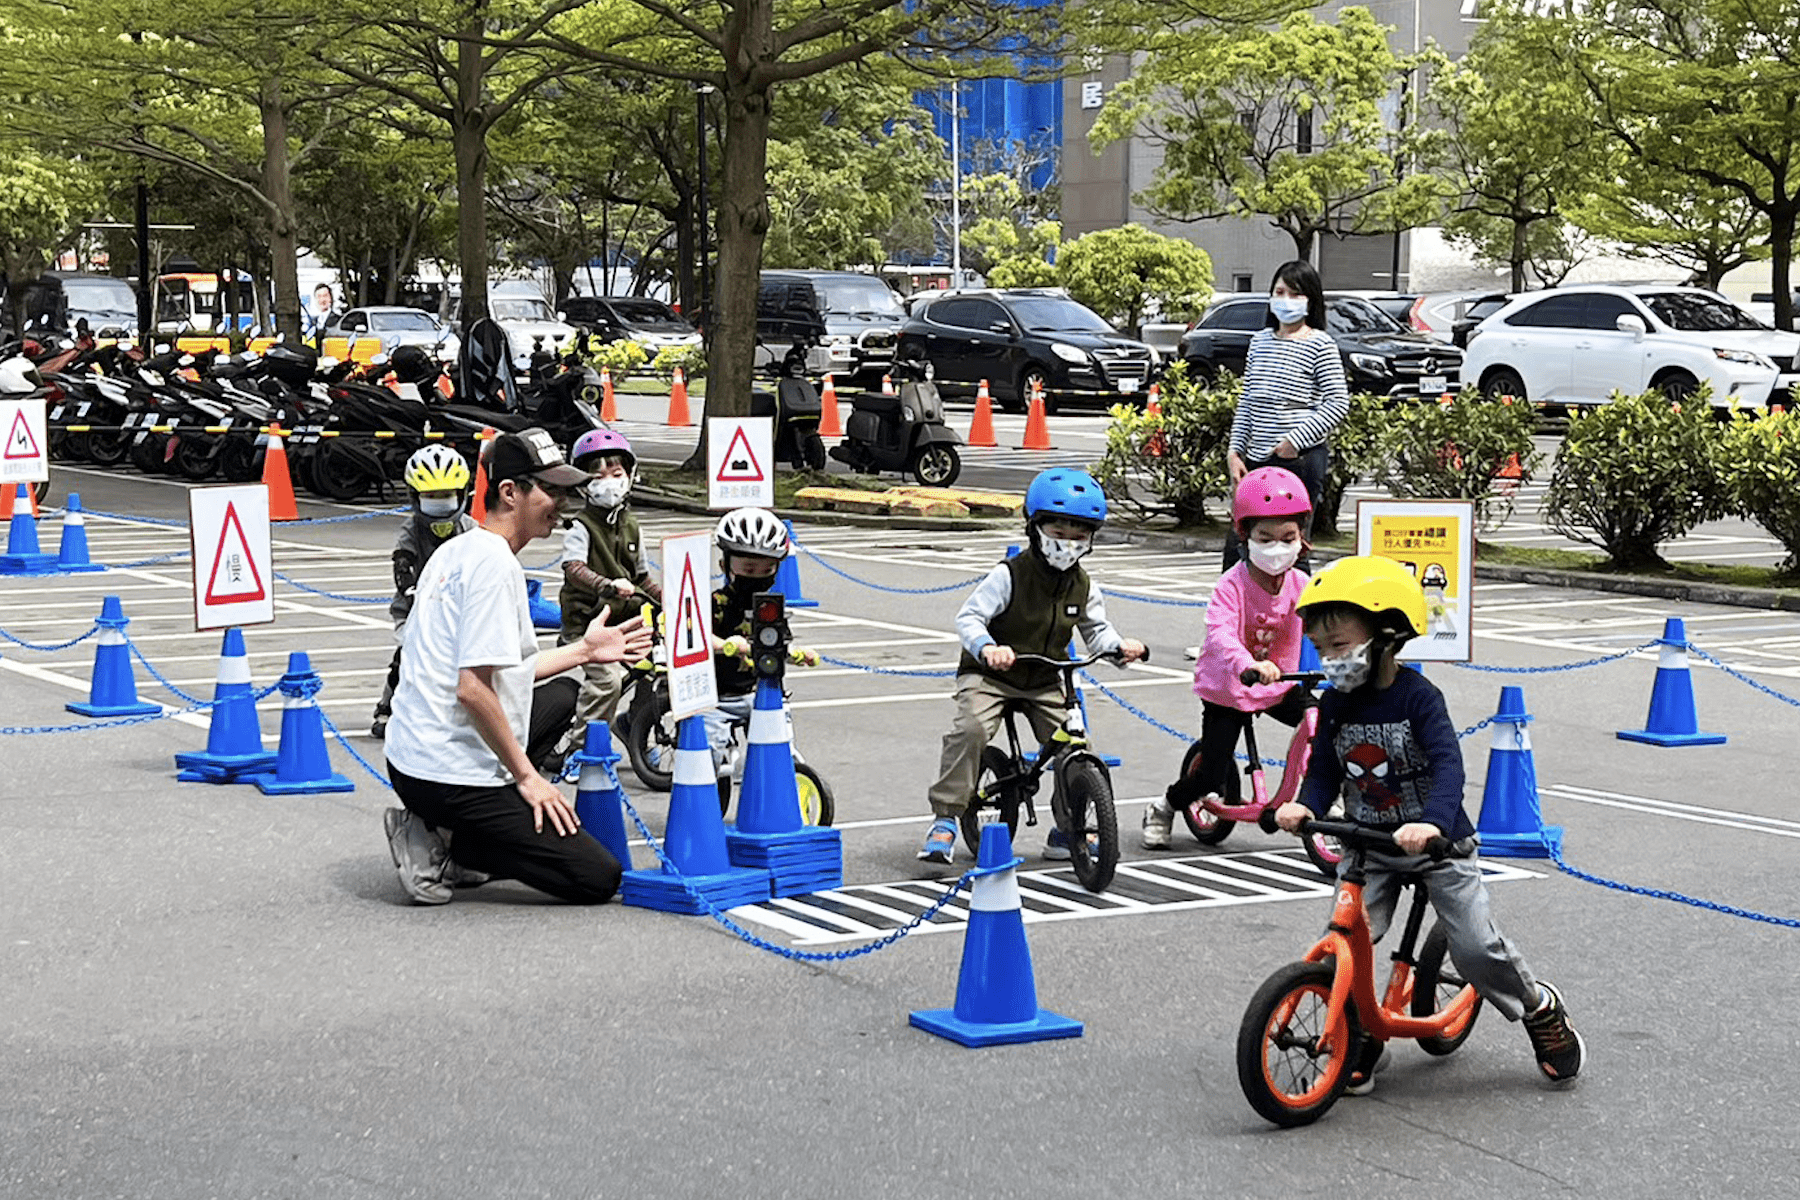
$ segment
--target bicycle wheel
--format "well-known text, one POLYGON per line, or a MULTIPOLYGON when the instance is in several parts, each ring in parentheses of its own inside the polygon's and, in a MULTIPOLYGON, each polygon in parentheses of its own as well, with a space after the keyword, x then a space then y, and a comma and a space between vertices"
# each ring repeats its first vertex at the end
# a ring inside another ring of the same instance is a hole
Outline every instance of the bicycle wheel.
MULTIPOLYGON (((1430 1017, 1447 1007, 1466 985, 1448 957, 1448 939, 1443 925, 1434 924, 1421 949, 1414 976, 1411 1014, 1416 1017, 1430 1017)), ((1442 1035, 1417 1038, 1419 1044, 1429 1055, 1446 1056, 1460 1048, 1470 1035, 1484 1002, 1478 997, 1467 1017, 1456 1023, 1442 1035)))
MULTIPOLYGON (((1318 834, 1309 834, 1301 840, 1307 856, 1323 877, 1329 881, 1338 879, 1339 867, 1344 856, 1342 845, 1336 838, 1318 834)), ((1332 820, 1343 820, 1343 804, 1337 800, 1328 811, 1327 817, 1332 820)))
POLYGON ((1285 1128, 1311 1124, 1332 1107, 1349 1081, 1351 1051, 1360 1039, 1353 1012, 1347 1010, 1345 1025, 1328 1043, 1323 1037, 1335 969, 1323 963, 1296 962, 1278 969, 1255 993, 1245 1011, 1238 1034, 1236 1055, 1240 1087, 1253 1109, 1270 1122, 1285 1128))
POLYGON ((1069 840, 1071 866, 1078 881, 1090 892, 1099 893, 1109 885, 1113 878, 1119 855, 1118 828, 1112 787, 1104 769, 1088 757, 1074 757, 1059 767, 1061 823, 1069 840))
POLYGON ((672 774, 678 727, 671 717, 670 705, 666 696, 658 690, 649 700, 634 703, 631 712, 627 742, 627 753, 634 771, 645 786, 657 791, 668 792, 672 786, 672 774))
POLYGON ((796 763, 795 768, 802 818, 806 826, 832 826, 835 816, 835 801, 831 790, 816 770, 806 764, 796 763))
MULTIPOLYGON (((1191 835, 1203 845, 1218 845, 1229 836, 1236 822, 1221 818, 1207 810, 1196 806, 1185 806, 1180 811, 1191 835)), ((1185 778, 1198 774, 1200 768, 1200 743, 1194 742, 1182 759, 1180 774, 1185 778)), ((1227 771, 1225 789, 1221 796, 1227 804, 1238 805, 1241 792, 1240 776, 1234 768, 1227 771)))
POLYGON ((977 781, 976 795, 963 810, 959 821, 964 840, 972 855, 979 852, 981 826, 994 821, 1005 822, 1010 836, 1016 836, 1022 795, 1016 784, 995 790, 995 781, 1017 773, 1018 767, 1004 750, 990 744, 982 753, 977 781), (984 803, 981 799, 982 795, 988 797, 984 803))

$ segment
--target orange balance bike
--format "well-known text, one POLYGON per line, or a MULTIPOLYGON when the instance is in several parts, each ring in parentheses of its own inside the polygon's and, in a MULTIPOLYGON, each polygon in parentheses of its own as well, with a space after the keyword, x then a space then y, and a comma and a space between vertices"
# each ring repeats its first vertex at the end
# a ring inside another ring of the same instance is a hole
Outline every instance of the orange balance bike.
MULTIPOLYGON (((1390 833, 1345 821, 1307 820, 1300 829, 1302 836, 1318 833, 1334 836, 1344 848, 1346 860, 1328 930, 1300 961, 1282 967, 1266 980, 1248 1004, 1237 1037, 1237 1062, 1240 1085, 1251 1106, 1263 1117, 1282 1128, 1309 1124, 1325 1114, 1343 1094, 1367 1037, 1384 1043, 1395 1038, 1415 1038, 1426 1052, 1439 1057, 1456 1051, 1469 1037, 1483 1003, 1477 992, 1455 974, 1442 926, 1435 925, 1414 957, 1429 898, 1419 875, 1404 876, 1401 884, 1412 888, 1412 899, 1384 995, 1377 999, 1373 948, 1363 902, 1365 850, 1399 851, 1390 833)), ((1441 837, 1430 842, 1428 856, 1441 860, 1452 845, 1441 837)))

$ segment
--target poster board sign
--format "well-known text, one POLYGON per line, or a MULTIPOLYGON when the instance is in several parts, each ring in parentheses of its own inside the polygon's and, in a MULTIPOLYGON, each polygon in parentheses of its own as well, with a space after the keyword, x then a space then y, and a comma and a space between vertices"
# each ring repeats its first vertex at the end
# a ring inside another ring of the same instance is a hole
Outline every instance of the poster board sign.
POLYGON ((202 631, 273 622, 275 618, 272 593, 273 576, 268 487, 256 484, 196 488, 189 491, 190 531, 196 630, 202 631))
POLYGON ((49 480, 49 461, 47 451, 46 402, 41 398, 0 402, 0 457, 0 484, 13 485, 49 480))
POLYGON ((1363 500, 1357 505, 1357 553, 1393 559, 1407 568, 1419 582, 1426 598, 1426 636, 1411 639, 1402 649, 1401 658, 1417 661, 1468 662, 1473 656, 1472 615, 1473 603, 1474 507, 1471 501, 1363 500))
POLYGON ((671 714, 678 720, 718 706, 717 686, 712 657, 711 632, 711 557, 714 540, 709 532, 671 536, 662 542, 662 581, 671 714))
POLYGON ((715 510, 751 506, 771 508, 774 504, 773 418, 709 417, 708 422, 708 507, 715 510))

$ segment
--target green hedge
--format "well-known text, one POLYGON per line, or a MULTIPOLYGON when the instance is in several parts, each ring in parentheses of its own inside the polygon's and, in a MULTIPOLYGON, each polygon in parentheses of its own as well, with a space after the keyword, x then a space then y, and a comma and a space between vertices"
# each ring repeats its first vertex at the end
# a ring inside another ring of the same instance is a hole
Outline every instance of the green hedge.
POLYGON ((1729 506, 1735 513, 1753 521, 1782 543, 1789 555, 1777 568, 1786 574, 1800 574, 1800 420, 1791 412, 1748 413, 1738 410, 1723 432, 1719 459, 1723 486, 1729 506))

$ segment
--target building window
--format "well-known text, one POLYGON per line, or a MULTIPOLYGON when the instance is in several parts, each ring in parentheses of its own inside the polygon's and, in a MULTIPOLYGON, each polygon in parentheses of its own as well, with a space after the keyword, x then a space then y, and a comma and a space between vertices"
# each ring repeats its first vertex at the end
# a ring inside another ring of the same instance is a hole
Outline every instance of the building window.
POLYGON ((1296 123, 1296 152, 1303 155, 1312 153, 1314 148, 1313 119, 1313 111, 1309 109, 1300 112, 1297 116, 1296 123))
POLYGON ((1257 130, 1257 113, 1253 110, 1241 110, 1238 115, 1238 120, 1241 128, 1246 137, 1252 141, 1255 139, 1257 130))
POLYGON ((1254 291, 1253 278, 1252 273, 1234 273, 1232 277, 1233 283, 1233 291, 1241 293, 1248 293, 1254 291))

